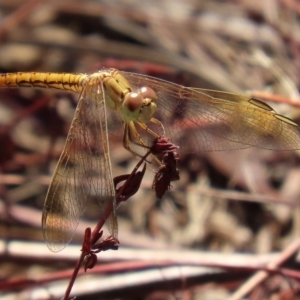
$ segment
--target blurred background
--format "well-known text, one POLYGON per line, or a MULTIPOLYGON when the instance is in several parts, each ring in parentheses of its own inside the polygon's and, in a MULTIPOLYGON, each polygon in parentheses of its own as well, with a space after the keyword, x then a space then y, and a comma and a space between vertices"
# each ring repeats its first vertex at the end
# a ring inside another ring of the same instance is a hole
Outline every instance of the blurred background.
MULTIPOLYGON (((300 235, 300 211, 298 206, 300 193, 300 166, 299 151, 274 151, 250 148, 243 150, 195 153, 190 155, 180 154, 180 181, 174 183, 170 191, 159 202, 152 188, 153 172, 147 172, 139 191, 118 209, 120 250, 99 253, 97 266, 77 279, 72 295, 82 299, 297 299, 299 270, 295 253, 300 235), (243 293, 238 294, 257 270, 273 264, 281 268, 243 293)), ((299 123, 300 5, 297 0, 235 0, 219 1, 215 0, 79 1, 36 1, 0 0, 0 72, 34 71, 92 73, 103 68, 113 68, 157 77, 182 85, 246 94, 264 100, 278 112, 299 123)), ((51 253, 43 241, 41 227, 41 215, 46 193, 75 111, 78 95, 54 90, 22 89, 0 89, 0 299, 58 299, 62 297, 72 270, 79 255, 84 228, 94 225, 97 218, 97 204, 90 203, 71 244, 58 254, 51 253)), ((116 141, 111 148, 114 176, 129 173, 138 161, 129 152, 123 149, 121 141, 116 141)))

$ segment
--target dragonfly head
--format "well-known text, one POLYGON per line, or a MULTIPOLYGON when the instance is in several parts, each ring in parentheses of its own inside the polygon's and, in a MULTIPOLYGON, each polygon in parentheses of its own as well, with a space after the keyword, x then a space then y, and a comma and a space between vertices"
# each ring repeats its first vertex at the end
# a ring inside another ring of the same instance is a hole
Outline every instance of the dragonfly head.
POLYGON ((155 92, 150 88, 146 87, 142 87, 138 92, 131 92, 125 95, 121 110, 122 110, 122 116, 124 120, 128 122, 137 120, 143 123, 148 123, 156 111, 157 107, 157 96, 155 92))

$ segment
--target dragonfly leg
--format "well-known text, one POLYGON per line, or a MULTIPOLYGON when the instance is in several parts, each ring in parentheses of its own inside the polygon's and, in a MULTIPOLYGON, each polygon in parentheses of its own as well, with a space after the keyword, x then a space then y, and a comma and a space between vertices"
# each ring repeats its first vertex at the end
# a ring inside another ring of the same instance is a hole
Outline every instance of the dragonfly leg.
POLYGON ((133 143, 139 146, 144 148, 149 149, 149 147, 145 145, 145 144, 140 137, 140 136, 137 132, 134 126, 134 124, 130 124, 133 126, 128 125, 131 123, 126 123, 125 122, 124 127, 123 144, 124 148, 130 152, 134 155, 139 157, 142 158, 142 155, 133 150, 130 146, 130 143, 133 143), (133 138, 132 134, 136 135, 133 138), (137 139, 138 141, 138 142, 136 141, 137 139))
MULTIPOLYGON (((159 135, 149 128, 145 123, 137 122, 135 123, 137 124, 144 130, 155 138, 157 138, 161 136, 159 135)), ((155 124, 161 126, 162 126, 163 131, 164 133, 164 129, 160 121, 156 120, 157 119, 152 118, 150 121, 155 124), (157 121, 158 123, 155 122, 157 121)))
MULTIPOLYGON (((150 147, 146 145, 137 131, 133 122, 129 122, 124 124, 124 128, 123 145, 125 149, 126 149, 134 155, 141 158, 144 156, 135 151, 130 147, 130 143, 132 143, 146 149, 150 149, 150 147)), ((151 155, 154 161, 160 165, 161 165, 161 163, 157 157, 155 155, 151 154, 151 155)), ((154 133, 156 138, 157 136, 153 131, 153 135, 154 133)), ((146 160, 148 163, 150 162, 146 160)))
POLYGON ((162 132, 162 136, 165 136, 165 130, 163 125, 162 122, 161 123, 158 119, 152 118, 151 117, 150 122, 153 122, 151 123, 155 124, 160 127, 160 128, 162 132))

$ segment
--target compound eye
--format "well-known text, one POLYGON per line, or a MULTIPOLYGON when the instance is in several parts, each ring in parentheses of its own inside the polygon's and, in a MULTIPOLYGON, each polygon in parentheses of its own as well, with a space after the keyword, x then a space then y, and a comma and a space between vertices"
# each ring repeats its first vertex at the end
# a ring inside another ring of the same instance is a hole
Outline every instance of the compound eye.
POLYGON ((143 98, 141 94, 133 92, 129 93, 125 96, 123 105, 126 105, 127 109, 131 112, 135 112, 136 110, 140 110, 140 109, 142 106, 143 102, 143 98))
POLYGON ((130 92, 132 93, 128 93, 125 97, 122 106, 123 118, 128 121, 129 121, 133 120, 137 118, 140 112, 141 108, 143 104, 143 97, 140 93, 130 92))
POLYGON ((144 99, 148 99, 152 101, 150 102, 156 102, 157 100, 157 96, 156 92, 152 89, 148 87, 143 87, 140 89, 140 93, 144 99))

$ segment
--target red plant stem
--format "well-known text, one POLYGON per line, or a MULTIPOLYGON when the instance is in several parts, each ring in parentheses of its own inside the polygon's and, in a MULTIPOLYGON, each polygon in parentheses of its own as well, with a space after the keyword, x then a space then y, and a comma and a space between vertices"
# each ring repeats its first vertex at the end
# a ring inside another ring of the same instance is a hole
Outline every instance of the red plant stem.
POLYGON ((84 251, 82 251, 80 257, 77 262, 75 267, 68 285, 64 295, 63 300, 68 300, 73 286, 76 279, 81 266, 84 258, 86 254, 84 251))
MULTIPOLYGON (((150 151, 148 151, 140 160, 131 173, 122 187, 121 187, 116 196, 116 204, 117 206, 120 202, 128 200, 125 196, 125 199, 122 197, 130 181, 136 173, 138 169, 145 160, 146 158, 150 153, 150 151)), ((105 222, 110 215, 113 211, 113 203, 110 203, 107 207, 104 213, 94 229, 91 236, 91 241, 95 241, 99 233, 105 222)))
MULTIPOLYGON (((151 152, 152 151, 148 151, 140 160, 125 182, 123 186, 121 187, 116 196, 116 202, 117 204, 121 202, 122 201, 126 201, 128 197, 124 197, 124 193, 129 184, 133 177, 136 173, 138 169, 145 160, 147 157, 151 152)), ((84 243, 86 242, 84 239, 82 250, 80 257, 77 262, 66 290, 64 295, 63 300, 68 300, 73 286, 83 261, 86 254, 86 251, 84 251, 84 243)), ((113 211, 114 207, 113 208, 113 203, 110 203, 107 207, 104 213, 94 229, 91 235, 91 236, 90 240, 92 244, 96 242, 99 236, 99 233, 103 226, 106 220, 110 215, 113 211)))

